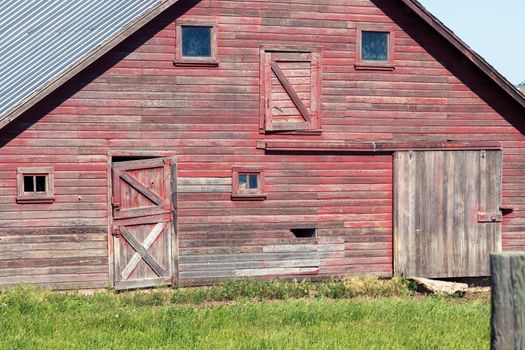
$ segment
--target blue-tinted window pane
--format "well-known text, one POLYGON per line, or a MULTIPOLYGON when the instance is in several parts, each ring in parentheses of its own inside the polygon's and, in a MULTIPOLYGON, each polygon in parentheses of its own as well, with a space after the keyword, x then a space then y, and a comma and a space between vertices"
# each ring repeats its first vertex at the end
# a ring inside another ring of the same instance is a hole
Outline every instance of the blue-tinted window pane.
POLYGON ((249 189, 258 189, 258 176, 255 174, 250 174, 249 177, 249 189))
POLYGON ((32 176, 25 176, 23 177, 24 181, 24 192, 33 192, 35 191, 34 182, 34 177, 32 176))
POLYGON ((185 57, 211 57, 211 35, 212 27, 187 26, 182 26, 182 55, 185 57))
POLYGON ((243 174, 242 174, 240 175, 239 176, 239 188, 240 190, 244 190, 248 189, 248 184, 247 175, 243 174))
POLYGON ((35 177, 36 187, 36 192, 46 192, 46 176, 37 176, 35 177))
POLYGON ((368 32, 362 31, 362 60, 369 61, 388 61, 389 32, 368 32))

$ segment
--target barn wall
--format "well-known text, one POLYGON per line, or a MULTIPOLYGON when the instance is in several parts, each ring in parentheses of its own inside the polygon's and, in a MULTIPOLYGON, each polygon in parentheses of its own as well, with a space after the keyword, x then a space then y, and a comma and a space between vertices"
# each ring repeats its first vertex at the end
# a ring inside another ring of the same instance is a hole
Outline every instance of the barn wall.
POLYGON ((60 287, 102 287, 108 285, 107 230, 107 155, 109 151, 169 151, 177 154, 179 183, 180 283, 202 283, 221 277, 260 274, 302 273, 309 274, 372 273, 385 276, 392 274, 392 158, 389 154, 267 154, 254 146, 259 139, 382 141, 502 140, 504 150, 504 204, 515 208, 504 220, 504 249, 525 248, 525 224, 524 138, 521 132, 523 111, 412 14, 391 1, 345 0, 312 1, 308 0, 262 1, 202 0, 191 10, 189 4, 171 9, 1 132, 0 168, 0 286, 25 281, 60 287), (259 45, 316 45, 322 49, 322 134, 315 136, 259 134, 259 45), (219 25, 219 68, 174 67, 175 29, 174 18, 216 20, 219 25), (356 28, 359 23, 391 25, 395 33, 395 71, 389 72, 354 69, 356 28), (56 199, 54 204, 15 204, 17 166, 54 166, 56 199), (231 202, 231 166, 262 166, 267 178, 267 200, 263 202, 231 202), (289 228, 308 225, 320 228, 318 242, 292 239, 289 228), (305 255, 294 254, 304 248, 305 255))
MULTIPOLYGON (((179 226, 181 280, 191 284, 201 278, 239 276, 292 274, 299 272, 312 275, 325 275, 351 273, 373 273, 388 276, 392 269, 392 159, 390 155, 374 156, 368 155, 313 156, 309 155, 295 156, 292 163, 289 156, 252 155, 250 164, 259 164, 264 169, 268 199, 263 202, 232 202, 230 198, 231 186, 229 177, 221 186, 200 186, 204 181, 194 173, 193 165, 181 159, 179 174, 179 226), (293 228, 318 228, 318 239, 296 239, 289 231, 293 228)), ((226 160, 213 166, 213 171, 231 177, 231 162, 226 160)), ((194 166, 210 169, 211 164, 199 163, 194 166)))

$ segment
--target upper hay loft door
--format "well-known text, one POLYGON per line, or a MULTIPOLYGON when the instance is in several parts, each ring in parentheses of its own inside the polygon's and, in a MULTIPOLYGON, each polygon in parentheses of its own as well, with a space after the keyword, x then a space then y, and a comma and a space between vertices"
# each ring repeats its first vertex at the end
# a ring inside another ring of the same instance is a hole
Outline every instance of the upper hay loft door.
POLYGON ((267 132, 276 131, 307 131, 318 130, 320 126, 319 113, 320 79, 319 54, 314 50, 309 50, 285 49, 274 50, 266 49, 261 49, 261 118, 260 129, 267 132))
POLYGON ((500 209, 502 193, 502 152, 497 150, 485 151, 438 151, 400 152, 396 153, 394 163, 395 183, 394 192, 394 265, 395 273, 404 275, 434 278, 461 277, 477 277, 490 275, 489 254, 501 250, 501 228, 502 214, 500 209))
POLYGON ((112 192, 113 220, 113 242, 114 284, 116 289, 145 288, 173 284, 175 275, 174 256, 174 247, 175 243, 173 222, 174 210, 172 195, 172 163, 175 159, 169 158, 155 158, 118 162, 113 163, 112 192))

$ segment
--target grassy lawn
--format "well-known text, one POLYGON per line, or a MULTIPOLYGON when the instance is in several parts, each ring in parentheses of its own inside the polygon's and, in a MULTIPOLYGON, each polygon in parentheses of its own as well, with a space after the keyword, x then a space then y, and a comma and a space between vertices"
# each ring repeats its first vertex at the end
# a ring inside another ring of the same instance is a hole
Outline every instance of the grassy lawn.
POLYGON ((489 328, 490 306, 488 300, 466 300, 437 297, 406 296, 369 298, 363 297, 332 299, 324 296, 275 301, 262 301, 242 298, 227 302, 207 302, 203 304, 179 304, 173 291, 141 292, 118 294, 107 292, 88 296, 74 293, 53 293, 26 287, 20 287, 0 293, 0 348, 5 349, 480 349, 489 347, 489 328))

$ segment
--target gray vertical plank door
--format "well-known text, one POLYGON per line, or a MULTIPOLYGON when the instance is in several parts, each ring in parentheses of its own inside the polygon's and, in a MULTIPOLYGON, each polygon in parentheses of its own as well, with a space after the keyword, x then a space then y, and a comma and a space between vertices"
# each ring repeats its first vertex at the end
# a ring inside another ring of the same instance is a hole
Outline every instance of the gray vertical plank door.
POLYGON ((394 272, 406 276, 417 276, 434 278, 457 277, 473 277, 490 275, 489 264, 489 254, 501 251, 501 216, 500 212, 501 194, 502 152, 495 150, 485 151, 438 151, 396 152, 394 162, 394 272), (487 216, 497 218, 493 221, 486 221, 487 216))

